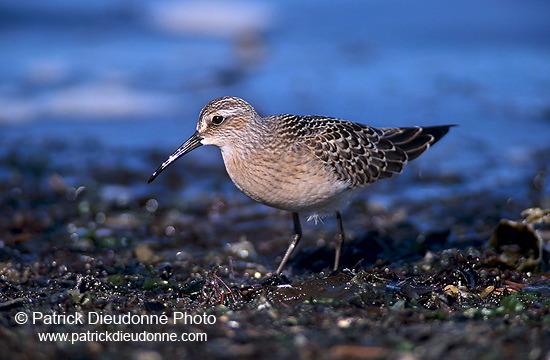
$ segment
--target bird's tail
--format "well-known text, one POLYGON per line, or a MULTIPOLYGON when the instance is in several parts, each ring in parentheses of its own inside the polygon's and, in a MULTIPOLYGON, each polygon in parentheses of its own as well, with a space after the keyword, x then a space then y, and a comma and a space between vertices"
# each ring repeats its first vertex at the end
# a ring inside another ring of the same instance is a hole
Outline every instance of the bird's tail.
POLYGON ((446 134, 447 134, 450 128, 457 125, 444 125, 440 126, 418 127, 387 128, 381 129, 384 133, 383 138, 388 140, 398 148, 404 151, 407 155, 407 161, 415 160, 431 146, 441 139, 446 134))

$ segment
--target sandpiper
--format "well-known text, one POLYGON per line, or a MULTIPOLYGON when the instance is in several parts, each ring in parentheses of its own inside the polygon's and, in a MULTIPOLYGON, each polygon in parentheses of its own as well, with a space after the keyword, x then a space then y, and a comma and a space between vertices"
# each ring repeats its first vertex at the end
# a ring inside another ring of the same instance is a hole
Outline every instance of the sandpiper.
POLYGON ((303 116, 284 114, 261 117, 250 104, 240 98, 227 96, 212 100, 201 110, 196 130, 149 178, 150 183, 167 167, 177 159, 202 145, 214 145, 220 148, 227 172, 236 186, 251 199, 266 205, 291 212, 294 225, 294 235, 275 273, 280 275, 302 235, 299 213, 306 213, 312 220, 331 213, 336 213, 338 230, 335 239, 335 257, 333 269, 337 271, 345 237, 341 213, 361 187, 401 172, 406 163, 415 159, 446 134, 451 126, 377 128, 336 118, 320 116, 303 116))

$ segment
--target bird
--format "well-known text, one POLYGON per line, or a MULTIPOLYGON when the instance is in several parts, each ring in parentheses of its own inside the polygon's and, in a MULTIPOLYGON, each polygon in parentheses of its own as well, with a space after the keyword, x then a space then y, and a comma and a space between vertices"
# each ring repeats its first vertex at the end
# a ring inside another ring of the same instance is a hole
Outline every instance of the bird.
POLYGON ((345 235, 341 213, 364 186, 402 172, 405 164, 417 158, 446 134, 453 125, 378 128, 333 117, 310 115, 279 114, 263 117, 245 100, 232 96, 224 96, 211 101, 201 110, 195 132, 153 172, 148 181, 149 184, 165 169, 182 156, 203 145, 214 145, 220 149, 228 175, 239 190, 252 199, 262 204, 291 212, 293 221, 293 237, 274 275, 280 275, 302 237, 302 230, 299 213, 307 215, 309 220, 317 220, 334 213, 337 221, 337 231, 334 242, 335 246, 334 271, 339 269, 345 235))

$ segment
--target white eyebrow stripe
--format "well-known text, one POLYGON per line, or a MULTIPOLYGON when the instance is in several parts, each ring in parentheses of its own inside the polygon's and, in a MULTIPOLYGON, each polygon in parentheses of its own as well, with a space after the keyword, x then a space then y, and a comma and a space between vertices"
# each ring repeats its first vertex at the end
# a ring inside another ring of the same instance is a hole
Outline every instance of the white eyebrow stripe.
POLYGON ((239 112, 235 109, 220 109, 214 114, 219 115, 226 117, 233 115, 239 112))

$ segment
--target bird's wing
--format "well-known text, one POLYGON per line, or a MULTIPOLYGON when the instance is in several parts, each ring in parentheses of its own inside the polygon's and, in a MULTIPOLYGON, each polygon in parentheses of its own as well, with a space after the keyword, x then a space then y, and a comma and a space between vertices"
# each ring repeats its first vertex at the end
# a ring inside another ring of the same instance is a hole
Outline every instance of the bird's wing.
POLYGON ((286 123, 286 133, 294 138, 298 138, 322 161, 333 171, 339 179, 350 183, 350 188, 360 187, 380 179, 387 178, 402 171, 404 166, 407 162, 415 159, 448 132, 449 126, 388 128, 376 128, 340 119, 315 116, 296 116, 288 115, 286 123))

